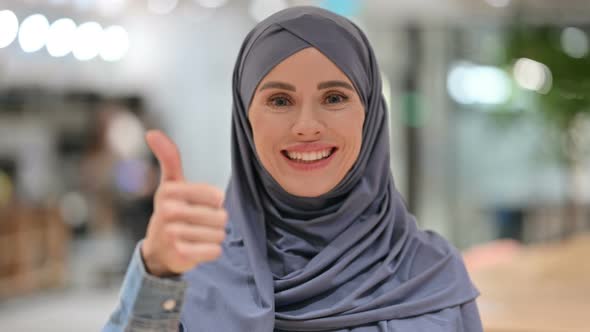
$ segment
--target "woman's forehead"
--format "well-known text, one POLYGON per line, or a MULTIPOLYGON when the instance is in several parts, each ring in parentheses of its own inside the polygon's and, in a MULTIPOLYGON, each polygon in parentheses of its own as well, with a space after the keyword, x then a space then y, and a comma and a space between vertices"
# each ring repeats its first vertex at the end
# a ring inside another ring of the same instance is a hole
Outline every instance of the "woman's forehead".
POLYGON ((343 81, 352 86, 352 83, 346 74, 335 64, 327 57, 314 47, 308 47, 293 54, 282 61, 269 71, 269 72, 261 81, 259 86, 270 81, 286 81, 295 84, 299 82, 304 83, 311 83, 315 81, 319 84, 322 82, 336 80, 343 81))

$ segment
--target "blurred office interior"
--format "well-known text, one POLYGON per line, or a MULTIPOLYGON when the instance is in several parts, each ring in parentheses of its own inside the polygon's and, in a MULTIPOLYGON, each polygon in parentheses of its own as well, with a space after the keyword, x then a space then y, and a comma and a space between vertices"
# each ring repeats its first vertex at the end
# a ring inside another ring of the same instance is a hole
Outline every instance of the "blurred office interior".
POLYGON ((590 7, 586 0, 366 0, 0 0, 0 331, 98 331, 114 309, 125 268, 134 245, 143 237, 152 210, 152 196, 158 182, 158 166, 142 138, 148 128, 161 128, 179 144, 187 178, 225 187, 230 171, 231 72, 242 39, 257 22, 279 9, 297 5, 321 6, 347 16, 366 32, 377 54, 390 111, 392 170, 398 187, 422 227, 438 231, 465 253, 465 260, 480 291, 480 307, 486 331, 590 331, 590 289, 590 83, 590 7))

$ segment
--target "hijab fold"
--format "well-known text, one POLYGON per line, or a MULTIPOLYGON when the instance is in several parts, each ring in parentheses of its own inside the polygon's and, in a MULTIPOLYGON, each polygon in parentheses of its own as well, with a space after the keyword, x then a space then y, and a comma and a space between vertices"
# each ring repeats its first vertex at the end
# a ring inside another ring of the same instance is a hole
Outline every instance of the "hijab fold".
POLYGON ((238 55, 233 75, 232 142, 232 172, 224 203, 230 217, 222 258, 214 262, 204 264, 184 275, 190 283, 181 319, 186 331, 344 331, 356 326, 377 326, 380 322, 419 316, 470 303, 478 294, 471 282, 458 252, 437 234, 418 230, 414 217, 408 212, 401 196, 395 187, 390 168, 387 110, 382 93, 380 74, 373 51, 367 39, 358 27, 345 18, 315 7, 294 7, 277 13, 258 24, 246 37, 238 55), (257 157, 248 116, 248 109, 257 85, 272 68, 291 55, 308 47, 315 47, 342 70, 352 82, 364 105, 366 114, 359 157, 346 177, 330 192, 315 198, 296 197, 286 192, 266 171, 257 157))

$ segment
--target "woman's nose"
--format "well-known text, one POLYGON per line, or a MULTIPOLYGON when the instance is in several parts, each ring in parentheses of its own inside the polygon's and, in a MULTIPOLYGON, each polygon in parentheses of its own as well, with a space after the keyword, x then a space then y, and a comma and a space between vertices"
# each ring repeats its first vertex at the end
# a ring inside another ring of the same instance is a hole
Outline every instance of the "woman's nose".
POLYGON ((314 110, 301 110, 298 115, 297 119, 292 127, 293 134, 300 138, 316 138, 320 136, 324 130, 324 126, 317 118, 314 110))

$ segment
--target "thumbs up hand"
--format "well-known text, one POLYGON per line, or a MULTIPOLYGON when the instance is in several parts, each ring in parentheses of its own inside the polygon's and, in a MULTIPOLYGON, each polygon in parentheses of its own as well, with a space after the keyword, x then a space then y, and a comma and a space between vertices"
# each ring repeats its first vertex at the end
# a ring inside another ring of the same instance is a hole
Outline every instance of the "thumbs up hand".
POLYGON ((223 192, 217 188, 206 184, 196 184, 185 181, 182 169, 180 154, 177 147, 166 135, 159 131, 149 131, 146 135, 146 141, 159 162, 161 170, 161 177, 159 186, 155 194, 154 203, 154 210, 148 226, 147 233, 141 248, 141 253, 148 272, 153 275, 160 277, 172 276, 186 272, 201 263, 214 260, 221 255, 221 244, 225 237, 225 227, 228 217, 226 210, 222 207, 223 201, 223 192))

